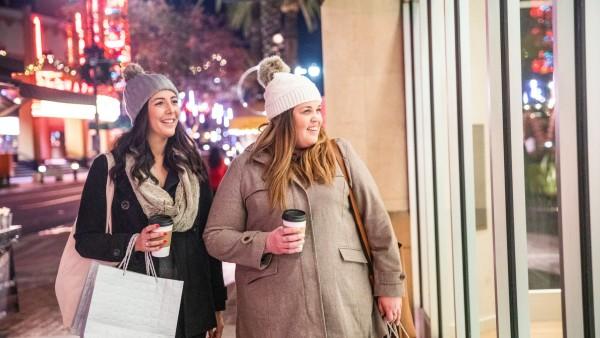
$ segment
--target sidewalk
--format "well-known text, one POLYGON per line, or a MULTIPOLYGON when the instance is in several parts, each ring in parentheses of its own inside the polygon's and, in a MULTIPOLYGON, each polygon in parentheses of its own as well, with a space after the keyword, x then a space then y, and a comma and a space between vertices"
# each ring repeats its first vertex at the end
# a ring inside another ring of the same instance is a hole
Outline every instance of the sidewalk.
MULTIPOLYGON (((54 291, 54 284, 61 255, 70 230, 70 227, 59 227, 53 229, 34 234, 24 236, 14 245, 15 261, 20 312, 0 320, 0 337, 50 337, 54 338, 63 337, 77 337, 69 334, 68 330, 62 327, 60 314, 54 291)), ((231 295, 227 305, 228 309, 225 314, 226 327, 223 338, 235 338, 235 295, 234 288, 230 287, 227 292, 231 295)))

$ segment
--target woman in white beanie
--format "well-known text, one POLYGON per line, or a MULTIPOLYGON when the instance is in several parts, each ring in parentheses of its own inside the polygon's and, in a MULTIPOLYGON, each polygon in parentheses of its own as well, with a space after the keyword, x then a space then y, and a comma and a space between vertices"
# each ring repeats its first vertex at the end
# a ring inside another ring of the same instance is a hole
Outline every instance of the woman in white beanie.
MULTIPOLYGON (((75 232, 76 249, 82 257, 106 261, 119 262, 124 258, 129 242, 134 240, 135 252, 131 257, 129 270, 146 273, 145 252, 156 252, 169 243, 165 232, 153 232, 160 227, 152 221, 152 217, 158 215, 173 222, 169 256, 153 259, 159 277, 175 279, 184 281, 183 290, 175 337, 204 337, 220 338, 224 327, 221 312, 225 307, 226 295, 220 262, 209 256, 202 240, 202 235, 212 200, 212 193, 205 168, 193 141, 185 132, 179 121, 178 91, 170 80, 162 74, 146 74, 139 65, 131 64, 125 70, 126 85, 124 95, 125 106, 133 125, 131 129, 120 137, 111 152, 97 156, 91 167, 82 194, 75 232), (111 209, 112 234, 105 233, 106 216, 107 178, 111 179, 115 186, 111 209), (108 170, 108 163, 113 163, 112 169, 108 170)), ((149 318, 158 321, 162 318, 149 318)))
POLYGON ((373 259, 374 280, 372 288, 369 282, 367 260, 363 252, 348 200, 349 187, 336 161, 333 144, 322 127, 321 96, 315 85, 306 77, 292 74, 279 57, 269 57, 259 64, 259 81, 265 88, 265 107, 269 121, 255 143, 233 161, 216 194, 204 234, 205 243, 210 254, 222 260, 236 263, 237 311, 237 338, 284 338, 309 337, 313 338, 384 337, 387 333, 385 321, 399 323, 401 300, 405 279, 391 223, 370 173, 347 141, 336 140, 348 167, 350 179, 367 231, 373 259), (306 228, 283 227, 282 216, 285 209, 295 209, 306 215, 306 228))

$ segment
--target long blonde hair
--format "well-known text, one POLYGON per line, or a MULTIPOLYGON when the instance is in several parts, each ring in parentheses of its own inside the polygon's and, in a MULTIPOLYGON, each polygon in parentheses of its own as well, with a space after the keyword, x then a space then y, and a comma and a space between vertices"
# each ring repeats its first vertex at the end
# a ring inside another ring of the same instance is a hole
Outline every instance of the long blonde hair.
POLYGON ((324 184, 332 184, 335 174, 336 162, 332 147, 325 131, 321 127, 316 144, 302 151, 298 159, 293 159, 296 146, 296 131, 293 121, 292 108, 274 118, 268 123, 262 126, 263 129, 253 147, 250 158, 254 158, 258 154, 264 151, 270 154, 272 158, 263 176, 267 186, 271 207, 286 209, 286 195, 289 185, 294 177, 307 187, 315 183, 324 184))

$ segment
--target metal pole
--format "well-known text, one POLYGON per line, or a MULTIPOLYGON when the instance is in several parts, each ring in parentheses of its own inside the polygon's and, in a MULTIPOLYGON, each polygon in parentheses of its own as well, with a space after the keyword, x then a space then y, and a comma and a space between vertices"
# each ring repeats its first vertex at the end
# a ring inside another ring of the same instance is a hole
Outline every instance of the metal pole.
POLYGON ((97 85, 95 71, 94 73, 94 79, 93 84, 95 103, 94 101, 95 111, 94 117, 95 121, 95 130, 96 132, 93 139, 93 144, 94 152, 95 150, 98 155, 100 152, 100 131, 99 124, 100 124, 98 108, 97 97, 98 99, 97 90, 97 85))

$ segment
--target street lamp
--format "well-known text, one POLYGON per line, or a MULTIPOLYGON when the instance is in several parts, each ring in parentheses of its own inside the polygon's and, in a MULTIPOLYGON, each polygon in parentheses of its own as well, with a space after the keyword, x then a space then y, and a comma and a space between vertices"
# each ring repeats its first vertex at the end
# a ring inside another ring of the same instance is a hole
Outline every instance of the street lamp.
POLYGON ((282 44, 284 42, 284 38, 282 34, 281 33, 277 33, 273 35, 272 39, 274 44, 278 45, 282 44))
POLYGON ((77 181, 77 171, 79 170, 80 166, 78 162, 72 162, 70 165, 71 168, 73 172, 74 181, 77 181))
POLYGON ((93 139, 93 149, 98 153, 100 153, 100 123, 97 98, 98 98, 97 88, 99 84, 107 84, 111 82, 110 71, 110 67, 114 62, 105 58, 103 49, 95 44, 93 44, 89 47, 85 48, 84 52, 86 55, 87 62, 83 65, 81 75, 87 81, 92 83, 95 100, 95 112, 94 117, 96 134, 93 139))
POLYGON ((47 167, 44 165, 39 165, 37 169, 39 174, 40 174, 40 183, 44 183, 44 176, 47 171, 47 167))
POLYGON ((319 77, 321 71, 320 67, 315 64, 312 64, 308 69, 308 75, 313 78, 319 77))
POLYGON ((294 70, 294 74, 299 75, 306 75, 308 70, 301 66, 296 66, 294 70))

